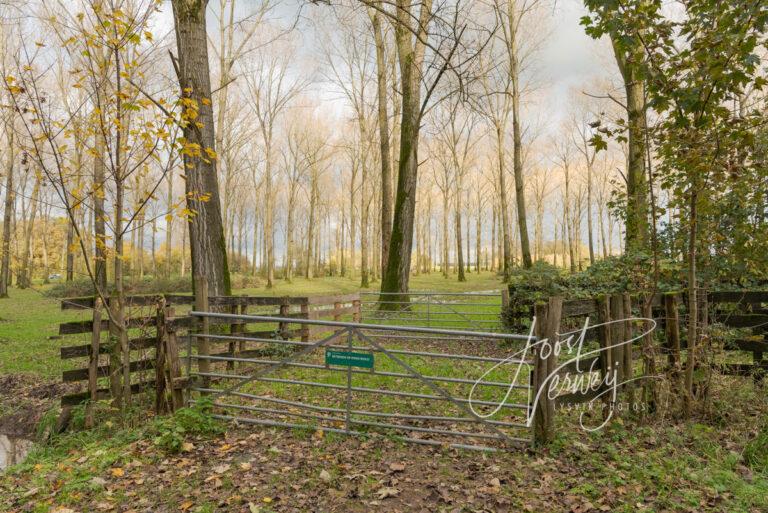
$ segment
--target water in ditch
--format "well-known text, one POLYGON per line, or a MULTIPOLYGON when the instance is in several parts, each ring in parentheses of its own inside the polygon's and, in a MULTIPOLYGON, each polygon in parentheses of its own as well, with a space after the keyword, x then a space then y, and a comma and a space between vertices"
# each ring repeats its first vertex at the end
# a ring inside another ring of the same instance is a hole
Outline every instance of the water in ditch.
POLYGON ((33 445, 32 441, 22 438, 10 437, 0 433, 0 472, 4 470, 8 467, 22 462, 33 445))

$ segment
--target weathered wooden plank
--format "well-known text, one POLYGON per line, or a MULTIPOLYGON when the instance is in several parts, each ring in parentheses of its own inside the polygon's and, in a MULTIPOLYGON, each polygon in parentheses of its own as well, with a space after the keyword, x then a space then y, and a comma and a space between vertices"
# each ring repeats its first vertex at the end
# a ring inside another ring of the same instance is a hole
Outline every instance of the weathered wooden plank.
MULTIPOLYGON (((554 401, 556 406, 560 407, 564 406, 580 404, 594 400, 600 397, 605 397, 611 394, 605 386, 602 386, 596 390, 590 390, 584 393, 578 392, 577 393, 565 394, 557 396, 554 401)), ((595 410, 599 411, 603 408, 602 398, 600 403, 595 405, 595 410)))
POLYGON ((360 300, 360 294, 356 293, 352 293, 354 294, 323 296, 311 296, 306 299, 310 305, 326 304, 331 305, 336 302, 342 302, 340 303, 351 302, 356 300, 360 300))
MULTIPOLYGON (((86 343, 86 345, 70 346, 60 348, 60 359, 69 359, 83 357, 88 357, 91 353, 90 349, 91 345, 86 343)), ((150 348, 155 346, 155 337, 140 337, 129 340, 129 345, 132 350, 150 348)), ((99 354, 109 354, 109 347, 105 347, 104 345, 100 345, 99 350, 99 354)))
POLYGON ((565 301, 563 304, 563 310, 562 317, 571 317, 576 316, 589 315, 597 312, 598 310, 596 301, 593 299, 582 299, 580 300, 575 300, 565 301))
MULTIPOLYGON (((61 406, 74 406, 82 403, 86 401, 90 398, 90 394, 88 391, 66 395, 61 397, 61 406)), ((153 379, 132 384, 130 388, 132 393, 137 393, 143 390, 149 389, 155 387, 155 380, 153 379)), ((97 396, 98 400, 108 399, 111 397, 109 389, 103 388, 97 390, 97 396)))
MULTIPOLYGON (((86 333, 91 333, 93 330, 93 320, 86 320, 84 321, 72 321, 59 324, 59 335, 64 335, 86 333)), ((128 328, 147 327, 151 327, 155 325, 156 321, 152 315, 147 317, 136 317, 128 320, 128 328)), ((101 321, 101 331, 109 331, 109 321, 105 319, 101 321)))
POLYGON ((729 327, 740 328, 747 328, 758 327, 768 325, 768 315, 760 314, 735 314, 731 315, 721 315, 715 316, 716 322, 720 322, 729 327))
POLYGON ((756 372, 764 372, 768 373, 768 362, 760 364, 744 363, 732 363, 722 364, 720 367, 720 373, 727 375, 732 375, 745 376, 750 375, 756 372))
POLYGON ((763 339, 756 340, 744 339, 738 339, 734 340, 725 341, 724 349, 729 350, 736 350, 758 352, 768 352, 768 342, 763 339))
POLYGON ((344 315, 351 314, 355 312, 355 307, 345 307, 347 308, 331 309, 327 309, 312 311, 312 315, 313 315, 317 318, 322 318, 339 316, 344 315))
POLYGON ((597 371, 602 369, 602 356, 598 354, 597 356, 582 358, 577 362, 571 362, 564 366, 559 371, 560 374, 567 373, 573 374, 578 372, 583 373, 591 371, 597 371))
MULTIPOLYGON (((87 380, 89 371, 88 367, 83 369, 79 369, 67 370, 62 372, 62 382, 73 382, 87 380)), ((155 359, 145 359, 143 360, 133 361, 130 365, 130 371, 135 372, 154 369, 155 367, 155 359)), ((110 365, 105 365, 97 367, 97 373, 99 377, 107 377, 110 373, 110 365)))
POLYGON ((768 291, 716 291, 714 292, 709 292, 708 299, 710 303, 757 303, 768 302, 768 291))
POLYGON ((89 309, 93 308, 96 299, 92 296, 88 296, 86 297, 79 297, 65 298, 61 300, 60 304, 61 310, 76 310, 89 309))

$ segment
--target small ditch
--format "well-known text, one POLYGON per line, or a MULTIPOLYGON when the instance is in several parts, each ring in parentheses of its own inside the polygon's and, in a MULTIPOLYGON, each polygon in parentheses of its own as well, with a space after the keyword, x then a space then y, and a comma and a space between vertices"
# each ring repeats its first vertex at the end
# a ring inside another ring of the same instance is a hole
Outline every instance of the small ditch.
POLYGON ((7 435, 0 435, 0 473, 8 467, 22 462, 32 447, 33 441, 23 438, 11 437, 7 435))

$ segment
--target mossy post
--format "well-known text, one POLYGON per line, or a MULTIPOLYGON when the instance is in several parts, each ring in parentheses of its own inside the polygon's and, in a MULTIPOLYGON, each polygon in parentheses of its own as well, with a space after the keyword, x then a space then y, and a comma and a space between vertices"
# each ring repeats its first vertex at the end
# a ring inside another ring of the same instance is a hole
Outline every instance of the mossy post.
POLYGON ((98 372, 101 332, 101 315, 102 303, 101 299, 97 297, 94 302, 92 322, 91 344, 89 354, 88 380, 89 400, 86 406, 85 417, 85 424, 86 428, 92 428, 94 423, 93 412, 93 406, 98 399, 98 372))
MULTIPOLYGON (((651 326, 651 321, 644 321, 644 332, 647 332, 643 337, 642 345, 643 349, 643 375, 647 377, 656 375, 655 352, 653 341, 653 334, 650 330, 651 326)), ((651 412, 655 411, 656 405, 656 380, 652 378, 644 380, 645 401, 648 405, 648 410, 651 412)), ((653 297, 647 294, 642 300, 642 311, 641 316, 646 319, 653 319, 652 303, 653 297)))
POLYGON ((675 376, 677 376, 681 362, 681 357, 680 353, 681 349, 680 340, 679 322, 678 301, 678 293, 668 293, 663 295, 663 300, 665 312, 665 326, 666 348, 669 365, 673 370, 675 376))
MULTIPOLYGON (((200 312, 207 312, 209 308, 208 301, 208 284, 206 276, 198 276, 194 277, 195 289, 195 309, 200 312)), ((210 373, 210 360, 206 358, 210 353, 209 341, 206 336, 197 337, 197 355, 204 358, 197 358, 198 366, 198 372, 205 374, 210 373)), ((200 317, 198 324, 198 333, 204 335, 209 333, 209 317, 200 317)), ((207 388, 209 383, 209 377, 204 375, 201 382, 202 388, 207 388)))
MULTIPOLYGON (((613 351, 611 346, 612 334, 610 305, 609 296, 601 295, 596 298, 597 306, 598 326, 598 342, 601 350, 599 354, 600 358, 600 364, 604 381, 606 375, 612 371, 613 367, 613 351)), ((603 394, 603 401, 604 405, 603 414, 603 418, 606 419, 612 408, 610 394, 603 394)))
POLYGON ((537 341, 533 355, 534 360, 532 397, 539 399, 535 404, 533 424, 533 437, 535 445, 540 446, 551 443, 555 436, 555 399, 550 397, 548 391, 549 379, 557 366, 557 354, 556 348, 559 327, 562 313, 562 297, 551 297, 546 305, 542 303, 535 305, 534 310, 536 318, 535 330, 537 341))

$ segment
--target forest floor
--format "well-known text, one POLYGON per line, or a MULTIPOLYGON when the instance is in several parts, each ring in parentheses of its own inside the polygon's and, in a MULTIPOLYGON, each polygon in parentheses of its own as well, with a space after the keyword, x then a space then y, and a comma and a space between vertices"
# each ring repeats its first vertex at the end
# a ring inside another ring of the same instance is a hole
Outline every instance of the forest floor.
MULTIPOLYGON (((710 388, 710 395, 692 420, 682 421, 668 413, 643 420, 625 415, 600 432, 587 433, 578 428, 577 412, 560 412, 557 440, 545 449, 489 453, 405 444, 386 438, 349 438, 327 433, 237 426, 218 423, 192 409, 170 417, 146 419, 147 404, 121 415, 99 406, 97 428, 66 431, 35 446, 23 463, 0 473, 0 511, 17 512, 245 512, 526 512, 692 512, 755 513, 768 511, 768 397, 765 386, 743 378, 717 378, 710 388)), ((58 348, 64 344, 56 335, 58 322, 77 319, 81 312, 60 310, 59 301, 32 291, 11 290, 11 300, 0 300, 0 416, 23 431, 50 432, 55 419, 57 399, 67 389, 58 381, 62 367, 58 348)), ((279 285, 276 290, 244 290, 237 293, 286 295, 325 294, 358 290, 353 280, 325 279, 279 285)), ((487 273, 463 285, 435 274, 414 279, 413 289, 490 290, 501 288, 497 278, 487 273)), ((74 410, 74 427, 82 426, 83 409, 74 410)))
POLYGON ((562 414, 556 442, 546 449, 491 453, 408 445, 384 438, 357 439, 306 431, 226 426, 226 432, 205 436, 186 434, 179 453, 167 453, 168 436, 191 419, 177 416, 145 422, 134 415, 101 423, 99 429, 65 433, 34 449, 23 464, 10 468, 0 480, 0 510, 12 512, 216 512, 447 512, 691 512, 756 513, 768 511, 768 404, 764 390, 744 380, 738 388, 724 381, 713 388, 706 410, 688 422, 667 418, 645 421, 626 417, 591 435, 578 429, 569 414, 562 414))

